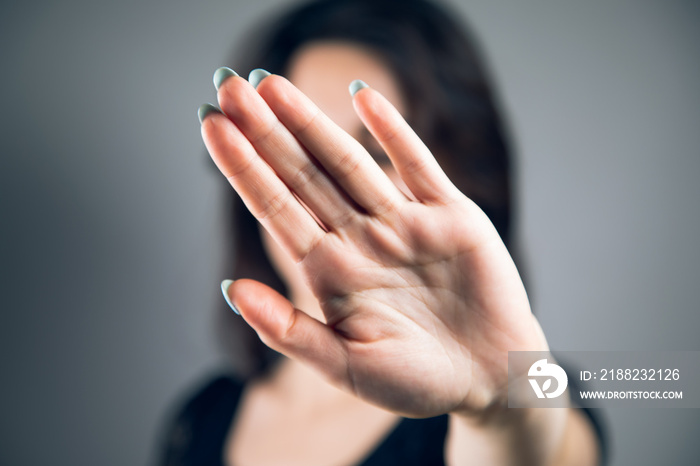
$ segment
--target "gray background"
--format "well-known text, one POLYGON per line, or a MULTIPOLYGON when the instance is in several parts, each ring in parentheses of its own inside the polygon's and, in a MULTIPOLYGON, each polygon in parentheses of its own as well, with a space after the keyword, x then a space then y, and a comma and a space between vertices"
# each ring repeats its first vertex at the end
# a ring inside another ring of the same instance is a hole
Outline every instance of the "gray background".
MULTIPOLYGON (((195 113, 200 103, 215 100, 211 76, 233 49, 247 47, 245 31, 256 21, 288 2, 275 0, 196 2, 78 0, 70 2, 3 2, 0 15, 1 145, 0 174, 2 287, 0 333, 0 465, 105 465, 146 464, 153 460, 158 429, 170 405, 200 378, 222 366, 212 339, 212 310, 219 299, 220 194, 215 175, 205 160, 195 113)), ((475 0, 452 3, 471 21, 490 58, 519 153, 520 236, 527 254, 533 301, 553 350, 700 350, 697 295, 700 273, 698 202, 700 198, 700 7, 696 1, 597 0, 584 2, 475 0)), ((695 464, 700 456, 700 416, 698 410, 615 410, 607 412, 615 464, 695 464)))

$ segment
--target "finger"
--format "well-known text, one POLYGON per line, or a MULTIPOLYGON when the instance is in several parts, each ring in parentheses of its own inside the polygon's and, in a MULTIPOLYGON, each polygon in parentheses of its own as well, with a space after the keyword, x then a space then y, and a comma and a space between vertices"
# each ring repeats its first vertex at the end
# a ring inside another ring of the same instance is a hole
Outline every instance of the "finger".
POLYGON ((285 183, 310 209, 324 225, 332 229, 341 227, 347 220, 358 212, 354 204, 330 178, 327 173, 278 119, 267 104, 250 84, 242 78, 234 77, 224 80, 218 90, 218 97, 222 110, 236 125, 259 153, 285 183))
POLYGON ((366 87, 357 91, 353 97, 353 104, 360 119, 382 147, 406 185, 418 200, 426 202, 439 202, 452 199, 459 195, 459 191, 451 182, 439 165, 430 151, 391 103, 374 89, 366 87))
POLYGON ((307 97, 283 77, 273 75, 266 78, 258 85, 257 90, 278 118, 321 164, 333 179, 342 187, 349 197, 371 214, 378 215, 395 209, 406 200, 405 196, 399 191, 360 143, 355 140, 332 121, 307 97))
POLYGON ((228 290, 228 298, 246 321, 258 334, 263 342, 273 349, 293 359, 297 360, 313 367, 337 386, 348 387, 347 355, 340 336, 334 332, 331 328, 297 309, 284 297, 269 287, 257 281, 242 279, 232 283, 228 290))
POLYGON ((202 121, 202 135, 207 148, 217 166, 240 196, 247 207, 279 244, 297 261, 303 259, 324 234, 321 228, 269 166, 259 156, 239 129, 224 115, 219 112, 210 112, 202 121))

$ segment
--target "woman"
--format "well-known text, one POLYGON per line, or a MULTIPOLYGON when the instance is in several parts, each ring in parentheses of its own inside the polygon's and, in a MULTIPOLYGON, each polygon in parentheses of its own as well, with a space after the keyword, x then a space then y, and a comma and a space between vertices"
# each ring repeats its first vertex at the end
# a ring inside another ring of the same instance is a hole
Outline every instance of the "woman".
MULTIPOLYGON (((221 284, 226 300, 268 346, 288 357, 280 359, 259 351, 238 349, 248 375, 245 385, 227 377, 216 380, 189 401, 169 431, 166 464, 569 464, 595 464, 599 452, 591 423, 578 409, 507 409, 507 351, 548 349, 506 245, 510 243, 510 181, 508 153, 486 77, 472 45, 444 11, 422 0, 397 1, 316 1, 281 18, 253 58, 258 68, 245 80, 226 67, 215 72, 220 109, 205 105, 200 110, 203 138, 213 159, 253 215, 235 205, 233 223, 236 241, 234 279, 221 284), (351 82, 351 98, 338 92, 351 82)), ((246 342, 229 334, 227 341, 246 342)))

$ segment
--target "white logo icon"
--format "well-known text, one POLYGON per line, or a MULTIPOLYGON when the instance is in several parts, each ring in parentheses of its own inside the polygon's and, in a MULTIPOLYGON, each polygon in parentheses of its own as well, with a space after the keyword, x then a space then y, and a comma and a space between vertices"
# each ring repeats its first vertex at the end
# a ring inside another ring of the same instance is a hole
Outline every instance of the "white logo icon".
POLYGON ((528 376, 533 377, 547 377, 541 387, 535 378, 528 379, 534 391, 538 398, 555 398, 561 395, 566 389, 568 382, 568 378, 565 371, 559 366, 555 364, 551 364, 547 363, 547 359, 542 359, 535 362, 529 369, 528 376), (548 392, 551 386, 552 378, 556 379, 557 383, 556 390, 548 392))

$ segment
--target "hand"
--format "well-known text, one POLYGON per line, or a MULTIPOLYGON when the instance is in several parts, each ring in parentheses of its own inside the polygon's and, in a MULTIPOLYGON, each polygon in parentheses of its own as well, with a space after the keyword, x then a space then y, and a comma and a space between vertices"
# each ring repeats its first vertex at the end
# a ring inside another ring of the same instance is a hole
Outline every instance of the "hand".
POLYGON ((202 123, 202 136, 216 164, 264 228, 295 261, 320 304, 326 320, 325 324, 294 308, 289 301, 261 283, 239 279, 229 288, 229 297, 266 344, 285 355, 311 365, 335 384, 368 401, 404 416, 425 417, 445 413, 478 414, 495 405, 505 406, 507 390, 507 350, 547 350, 546 341, 530 309, 522 282, 504 244, 485 214, 451 183, 423 143, 388 101, 371 88, 359 90, 352 99, 357 114, 385 151, 412 196, 404 196, 361 145, 326 117, 312 102, 283 77, 271 75, 259 83, 257 90, 241 77, 228 78, 217 94, 224 114, 210 113, 202 123))

